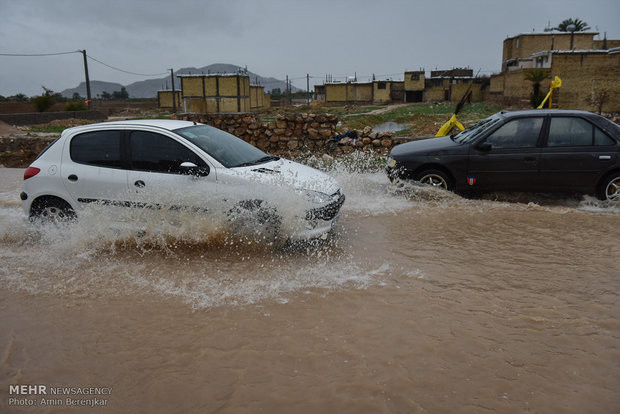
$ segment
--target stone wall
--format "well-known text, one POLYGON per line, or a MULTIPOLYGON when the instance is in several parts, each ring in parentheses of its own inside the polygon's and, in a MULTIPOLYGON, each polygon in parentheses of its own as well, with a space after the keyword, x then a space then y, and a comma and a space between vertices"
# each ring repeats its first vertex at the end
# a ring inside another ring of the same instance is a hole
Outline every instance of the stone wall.
POLYGON ((0 137, 0 166, 12 168, 24 168, 34 161, 38 154, 56 138, 44 137, 0 137))
POLYGON ((267 152, 274 154, 295 155, 306 152, 327 153, 338 155, 352 152, 357 150, 387 153, 394 144, 391 132, 381 133, 373 133, 370 126, 356 132, 357 138, 345 138, 337 142, 329 141, 337 137, 336 126, 339 120, 336 116, 329 114, 280 114, 275 121, 267 122, 260 122, 256 114, 181 114, 176 118, 205 123, 226 131, 267 152))

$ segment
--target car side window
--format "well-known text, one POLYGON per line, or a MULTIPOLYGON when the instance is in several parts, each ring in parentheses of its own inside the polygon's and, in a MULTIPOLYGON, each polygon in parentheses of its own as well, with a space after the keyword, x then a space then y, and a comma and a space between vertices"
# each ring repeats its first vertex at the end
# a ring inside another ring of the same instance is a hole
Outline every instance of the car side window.
MULTIPOLYGON (((595 140, 595 130, 599 129, 585 119, 574 117, 553 117, 550 121, 549 133, 547 143, 547 147, 564 147, 587 146, 592 146, 595 140)), ((604 141, 601 136, 598 141, 604 141)), ((604 134, 599 130, 599 134, 604 134)))
POLYGON ((615 141, 599 129, 598 127, 594 126, 594 145, 597 146, 609 146, 614 145, 617 143, 615 141))
POLYGON ((180 173, 180 165, 184 162, 191 162, 199 166, 205 166, 206 164, 200 157, 188 148, 176 141, 168 137, 155 133, 144 131, 133 131, 130 135, 131 161, 132 169, 145 171, 169 173, 180 173))
POLYGON ((485 142, 490 143, 493 149, 518 148, 527 148, 536 147, 543 121, 543 117, 532 117, 530 118, 520 118, 509 121, 503 125, 486 138, 485 142))
POLYGON ((105 131, 87 132, 73 137, 70 144, 70 156, 73 161, 77 163, 85 164, 102 167, 121 168, 121 131, 112 131, 105 131))

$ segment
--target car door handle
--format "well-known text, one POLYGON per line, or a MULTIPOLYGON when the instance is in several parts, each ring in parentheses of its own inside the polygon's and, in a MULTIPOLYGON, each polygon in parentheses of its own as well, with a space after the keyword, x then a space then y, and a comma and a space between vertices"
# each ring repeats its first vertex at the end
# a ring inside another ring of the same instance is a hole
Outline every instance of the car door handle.
POLYGON ((609 155, 600 155, 599 158, 601 160, 611 160, 611 156, 609 155))
POLYGON ((78 181, 78 176, 74 174, 72 174, 67 177, 67 178, 69 181, 76 182, 78 181))
POLYGON ((136 180, 138 181, 135 181, 134 185, 139 188, 144 188, 146 184, 145 183, 145 182, 141 180, 136 180))
POLYGON ((532 164, 536 164, 536 158, 534 157, 525 157, 524 160, 525 163, 532 164))

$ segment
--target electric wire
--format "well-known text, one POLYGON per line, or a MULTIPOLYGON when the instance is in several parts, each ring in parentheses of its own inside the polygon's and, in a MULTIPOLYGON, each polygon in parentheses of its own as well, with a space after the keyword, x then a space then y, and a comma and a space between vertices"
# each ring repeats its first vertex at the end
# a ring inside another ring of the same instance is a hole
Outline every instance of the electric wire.
POLYGON ((167 72, 163 72, 151 74, 138 73, 125 70, 112 66, 101 61, 87 54, 87 57, 91 60, 92 60, 109 68, 115 70, 125 73, 140 76, 161 76, 166 75, 169 73, 167 72))
POLYGON ((64 55, 76 53, 81 53, 80 49, 75 51, 66 52, 50 53, 28 54, 16 54, 4 53, 0 53, 0 56, 25 57, 30 57, 51 56, 64 55))

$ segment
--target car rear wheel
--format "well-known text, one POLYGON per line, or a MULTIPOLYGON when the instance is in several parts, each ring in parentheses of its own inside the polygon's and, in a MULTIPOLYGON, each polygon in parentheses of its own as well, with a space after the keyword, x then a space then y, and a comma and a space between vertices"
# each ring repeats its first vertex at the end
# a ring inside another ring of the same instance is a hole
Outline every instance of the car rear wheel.
POLYGON ((615 201, 617 202, 620 201, 620 172, 615 172, 617 173, 612 174, 602 181, 598 194, 598 198, 602 200, 615 201))
POLYGON ((442 188, 451 191, 455 188, 451 178, 447 174, 440 170, 430 169, 431 170, 426 170, 416 175, 415 180, 421 183, 429 186, 442 188))
POLYGON ((72 207, 64 200, 57 198, 42 198, 35 201, 31 207, 30 218, 31 221, 38 221, 42 223, 52 223, 54 224, 71 221, 75 219, 76 215, 72 207))

